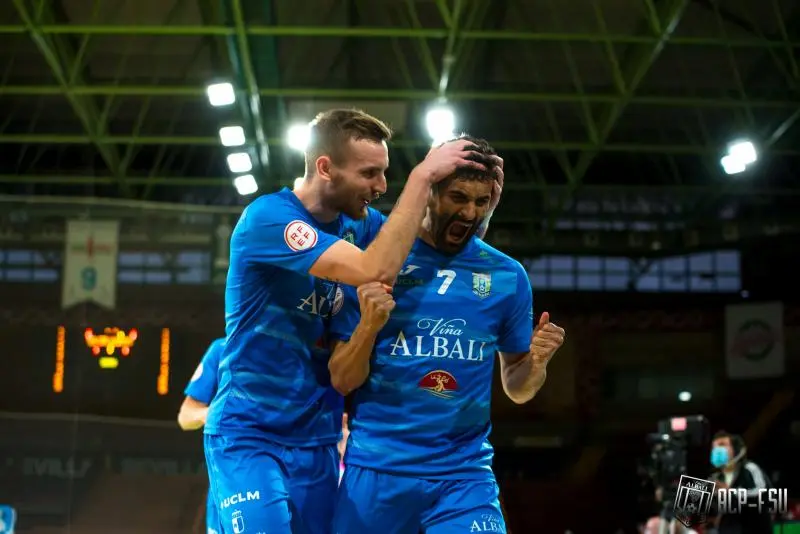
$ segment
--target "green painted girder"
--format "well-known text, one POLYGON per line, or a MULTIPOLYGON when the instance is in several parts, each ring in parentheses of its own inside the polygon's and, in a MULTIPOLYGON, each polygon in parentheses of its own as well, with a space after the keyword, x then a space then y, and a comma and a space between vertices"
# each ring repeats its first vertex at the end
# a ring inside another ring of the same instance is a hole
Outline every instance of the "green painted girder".
POLYGON ((592 163, 607 141, 624 111, 631 101, 640 84, 656 60, 677 27, 690 0, 668 0, 660 4, 661 12, 649 12, 648 21, 650 27, 657 33, 655 42, 645 45, 634 45, 628 49, 629 55, 616 61, 620 69, 622 92, 620 99, 601 110, 599 119, 595 121, 595 128, 598 133, 598 138, 594 148, 581 153, 569 176, 573 190, 578 188, 592 163))
MULTIPOLYGON (((691 186, 685 185, 653 185, 608 184, 604 185, 586 185, 581 191, 581 198, 590 199, 608 196, 629 198, 646 197, 693 201, 699 197, 716 192, 719 188, 714 185, 691 186)), ((0 175, 0 183, 11 184, 21 183, 30 184, 52 184, 103 185, 116 183, 114 176, 42 175, 0 175)), ((230 187, 230 176, 213 177, 171 176, 130 177, 132 185, 142 185, 152 181, 156 186, 179 187, 185 186, 230 187)), ((771 198, 800 199, 800 190, 784 188, 761 188, 755 189, 745 184, 726 191, 726 196, 760 201, 771 198)), ((558 194, 567 190, 568 186, 549 185, 528 181, 517 181, 506 184, 503 192, 535 192, 551 194, 558 194)), ((397 193, 402 185, 400 181, 390 180, 388 194, 397 193)), ((0 195, 0 200, 6 198, 10 201, 18 201, 19 197, 12 195, 0 195)), ((289 181, 281 181, 280 185, 289 185, 289 181)), ((585 217, 594 217, 594 214, 586 214, 585 217)))
POLYGON ((266 176, 269 163, 269 149, 264 128, 264 121, 261 111, 261 102, 259 96, 259 84, 254 70, 252 52, 245 23, 245 17, 240 0, 223 0, 222 3, 234 22, 235 34, 228 37, 227 42, 231 58, 235 71, 239 78, 237 85, 244 89, 247 95, 246 103, 243 107, 246 112, 249 132, 255 136, 255 153, 257 161, 255 176, 266 176))
MULTIPOLYGON (((450 28, 414 28, 290 26, 277 25, 273 26, 255 25, 247 27, 246 33, 253 36, 320 37, 412 38, 419 38, 447 40, 450 28)), ((42 25, 40 29, 45 34, 70 34, 180 36, 218 36, 235 35, 235 28, 222 25, 211 26, 189 25, 54 25, 42 25)), ((534 32, 507 30, 464 30, 459 33, 459 39, 472 40, 534 41, 547 42, 582 42, 603 44, 609 42, 616 44, 650 44, 658 42, 658 37, 651 35, 606 34, 589 32, 581 33, 534 32)), ((800 48, 800 41, 785 41, 773 38, 734 38, 677 36, 669 40, 671 45, 688 46, 715 46, 753 48, 800 48)), ((0 25, 0 34, 22 34, 27 32, 25 25, 0 25)))
POLYGON ((104 115, 93 100, 87 95, 71 93, 67 90, 73 81, 79 85, 84 85, 85 83, 76 66, 76 52, 73 46, 65 37, 58 35, 50 35, 41 31, 40 20, 53 20, 54 16, 49 2, 40 2, 39 20, 34 20, 24 0, 13 0, 17 11, 33 41, 46 61, 78 118, 88 135, 89 143, 95 144, 110 172, 116 176, 117 182, 125 193, 129 192, 124 180, 124 162, 121 158, 116 146, 104 143, 98 143, 97 139, 107 134, 107 125, 104 120, 104 115))
MULTIPOLYGON (((103 136, 95 138, 83 135, 43 134, 0 134, 0 144, 83 144, 116 145, 146 145, 219 146, 219 138, 210 136, 103 136)), ((718 154, 722 148, 718 146, 708 146, 685 144, 651 144, 611 143, 603 146, 603 152, 628 153, 681 154, 691 155, 718 154)), ((550 151, 555 150, 582 151, 594 150, 595 145, 590 143, 570 142, 545 142, 500 140, 492 142, 492 146, 500 150, 550 151)), ((401 139, 394 139, 391 144, 392 148, 413 148, 426 149, 430 147, 430 141, 423 139, 401 139)), ((770 152, 777 155, 800 156, 800 147, 793 149, 774 149, 770 152)), ((270 145, 285 146, 287 140, 279 137, 266 139, 270 145)))
MULTIPOLYGON (((205 87, 194 86, 96 85, 73 86, 66 88, 56 85, 0 85, 0 96, 7 95, 33 96, 74 95, 84 96, 95 95, 185 97, 205 98, 205 87)), ((259 93, 262 97, 310 98, 319 99, 356 99, 419 100, 431 101, 437 98, 437 90, 389 89, 334 89, 320 87, 316 88, 260 88, 259 93)), ((562 93, 527 91, 523 92, 488 91, 448 91, 448 99, 462 101, 494 101, 568 103, 615 103, 624 97, 614 93, 562 93)), ((797 100, 747 99, 716 97, 680 97, 653 95, 634 95, 627 99, 630 104, 658 106, 725 108, 750 107, 754 108, 797 109, 797 100)))

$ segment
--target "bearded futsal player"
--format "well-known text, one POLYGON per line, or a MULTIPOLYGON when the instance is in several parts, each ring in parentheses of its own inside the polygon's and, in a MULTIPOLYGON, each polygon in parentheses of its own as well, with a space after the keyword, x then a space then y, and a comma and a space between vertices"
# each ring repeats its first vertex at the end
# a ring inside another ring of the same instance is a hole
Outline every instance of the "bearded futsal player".
MULTIPOLYGON (((521 404, 532 399, 545 382, 547 363, 563 342, 564 330, 549 321, 549 313, 543 312, 534 330, 532 318, 532 292, 526 270, 517 262, 476 238, 475 234, 488 212, 495 173, 459 167, 449 178, 435 186, 420 234, 392 291, 379 281, 361 286, 355 294, 348 289, 343 310, 332 319, 331 334, 340 340, 329 363, 333 384, 343 395, 354 391, 350 435, 346 457, 347 466, 338 495, 334 523, 334 533, 379 532, 383 534, 453 534, 469 532, 506 532, 498 497, 498 489, 491 467, 493 451, 488 441, 491 391, 495 351, 499 353, 503 388, 511 400, 521 404)), ((486 156, 495 153, 486 142, 469 139, 486 156)))

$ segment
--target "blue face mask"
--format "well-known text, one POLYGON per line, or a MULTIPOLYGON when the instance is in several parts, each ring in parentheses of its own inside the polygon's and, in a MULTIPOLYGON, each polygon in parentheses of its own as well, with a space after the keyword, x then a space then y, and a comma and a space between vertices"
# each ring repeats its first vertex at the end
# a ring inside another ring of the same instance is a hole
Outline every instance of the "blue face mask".
POLYGON ((729 458, 728 449, 725 447, 717 446, 712 449, 710 459, 711 463, 714 467, 719 468, 723 467, 728 464, 729 458))

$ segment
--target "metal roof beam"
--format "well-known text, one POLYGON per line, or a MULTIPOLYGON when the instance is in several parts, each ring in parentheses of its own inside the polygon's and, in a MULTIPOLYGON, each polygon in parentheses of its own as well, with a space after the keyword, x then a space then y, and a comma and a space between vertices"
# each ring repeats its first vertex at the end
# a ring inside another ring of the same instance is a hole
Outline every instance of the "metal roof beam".
MULTIPOLYGON (((67 94, 81 96, 115 95, 120 96, 204 97, 206 88, 197 86, 141 85, 117 85, 109 84, 68 86, 50 85, 12 85, 0 86, 0 95, 46 96, 67 94)), ((433 100, 437 95, 436 90, 396 89, 356 89, 315 87, 292 88, 262 88, 258 90, 261 97, 311 98, 320 99, 433 100)), ((464 101, 485 101, 575 103, 581 102, 615 104, 622 98, 617 93, 588 93, 533 91, 454 91, 447 94, 449 99, 464 101)), ((677 107, 740 108, 746 106, 754 108, 797 109, 797 100, 750 99, 707 97, 678 97, 655 95, 632 95, 625 97, 626 102, 642 105, 677 107)))
MULTIPOLYGON (((53 145, 84 144, 116 145, 162 145, 185 146, 219 146, 219 138, 210 136, 109 136, 91 137, 84 135, 41 134, 0 134, 0 144, 49 144, 53 145)), ((720 147, 689 144, 649 144, 613 143, 604 145, 603 151, 613 153, 674 154, 699 155, 718 154, 720 147)), ((542 151, 569 150, 567 151, 590 151, 595 149, 595 145, 587 142, 550 142, 498 140, 491 143, 497 150, 542 151)), ((391 148, 413 148, 426 149, 430 147, 430 141, 425 139, 406 139, 392 140, 391 148)), ((800 156, 800 147, 792 149, 773 150, 774 154, 790 156, 800 156)), ((286 141, 283 137, 266 139, 272 145, 285 147, 286 141)))
POLYGON ((648 22, 651 27, 659 29, 657 41, 651 44, 634 46, 628 50, 628 56, 618 61, 620 68, 624 90, 619 99, 602 110, 599 119, 595 121, 598 134, 598 141, 593 149, 582 152, 572 170, 571 177, 571 186, 573 191, 579 187, 592 162, 603 148, 627 105, 632 101, 633 95, 677 27, 685 10, 689 0, 669 0, 662 4, 663 7, 659 13, 651 12, 648 22))
MULTIPOLYGON (((298 37, 344 37, 448 39, 449 28, 407 28, 310 26, 254 25, 246 28, 245 33, 249 36, 298 37)), ((79 25, 50 24, 40 26, 39 30, 44 34, 69 34, 179 36, 235 36, 239 30, 225 25, 197 26, 189 25, 79 25)), ((463 30, 459 35, 462 40, 491 40, 557 42, 569 41, 602 44, 608 41, 615 44, 659 44, 659 36, 648 35, 604 34, 600 32, 570 33, 519 31, 512 30, 463 30)), ((787 44, 779 36, 769 36, 765 38, 749 38, 725 39, 720 37, 698 36, 677 36, 670 39, 670 45, 689 46, 716 46, 740 48, 785 48, 787 44)), ((25 25, 0 25, 0 34, 22 34, 28 31, 25 25)), ((800 41, 792 40, 788 44, 792 48, 800 48, 800 41)))
POLYGON ((227 42, 234 71, 239 79, 239 85, 244 87, 247 97, 247 101, 243 106, 248 124, 247 127, 251 134, 255 136, 255 151, 257 163, 256 167, 260 172, 254 174, 258 182, 266 178, 269 162, 269 148, 264 128, 264 121, 261 111, 261 102, 259 85, 254 69, 247 29, 245 25, 241 0, 222 0, 226 10, 232 19, 235 27, 235 35, 230 36, 227 42))
POLYGON ((105 116, 90 96, 76 94, 69 91, 71 80, 82 86, 86 83, 75 64, 79 61, 72 45, 65 37, 42 33, 40 23, 42 19, 53 20, 52 5, 48 2, 40 2, 36 21, 31 15, 24 0, 12 0, 20 17, 25 23, 25 27, 59 83, 62 94, 66 97, 85 130, 112 174, 116 177, 118 184, 125 195, 130 194, 129 186, 125 181, 123 163, 115 145, 100 143, 96 140, 107 134, 108 130, 105 116))
MULTIPOLYGON (((717 191, 716 186, 652 185, 608 184, 610 185, 587 185, 582 190, 582 194, 588 199, 598 196, 611 195, 621 195, 631 199, 640 196, 650 198, 662 198, 673 195, 676 200, 689 200, 717 191)), ((110 176, 58 175, 0 174, 0 183, 65 184, 113 184, 116 177, 110 176)), ((156 175, 131 177, 132 185, 146 185, 151 179, 156 186, 224 186, 230 184, 230 178, 226 176, 171 176, 156 175)), ((795 199, 800 196, 800 190, 787 188, 765 188, 753 189, 745 183, 726 192, 726 196, 747 199, 774 197, 795 199)), ((528 180, 523 182, 510 182, 506 184, 508 191, 525 192, 546 192, 556 194, 565 190, 569 186, 547 185, 528 180)), ((399 192, 403 184, 399 182, 389 183, 391 191, 399 192)), ((591 218, 598 214, 580 214, 584 218, 591 218)), ((291 178, 283 181, 288 184, 295 179, 291 178)), ((647 215, 635 214, 646 219, 647 215)), ((684 220, 683 216, 675 220, 684 220)), ((617 210, 613 214, 620 215, 617 210)))

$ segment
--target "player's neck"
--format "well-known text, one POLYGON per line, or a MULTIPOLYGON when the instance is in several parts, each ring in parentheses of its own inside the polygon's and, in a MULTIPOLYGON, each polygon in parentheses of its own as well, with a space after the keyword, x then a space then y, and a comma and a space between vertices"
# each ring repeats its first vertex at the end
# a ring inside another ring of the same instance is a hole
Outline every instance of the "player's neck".
POLYGON ((293 192, 307 211, 319 222, 324 223, 328 223, 333 221, 340 215, 339 211, 328 208, 324 202, 324 194, 320 189, 324 184, 318 179, 314 180, 305 180, 294 189, 293 192))

